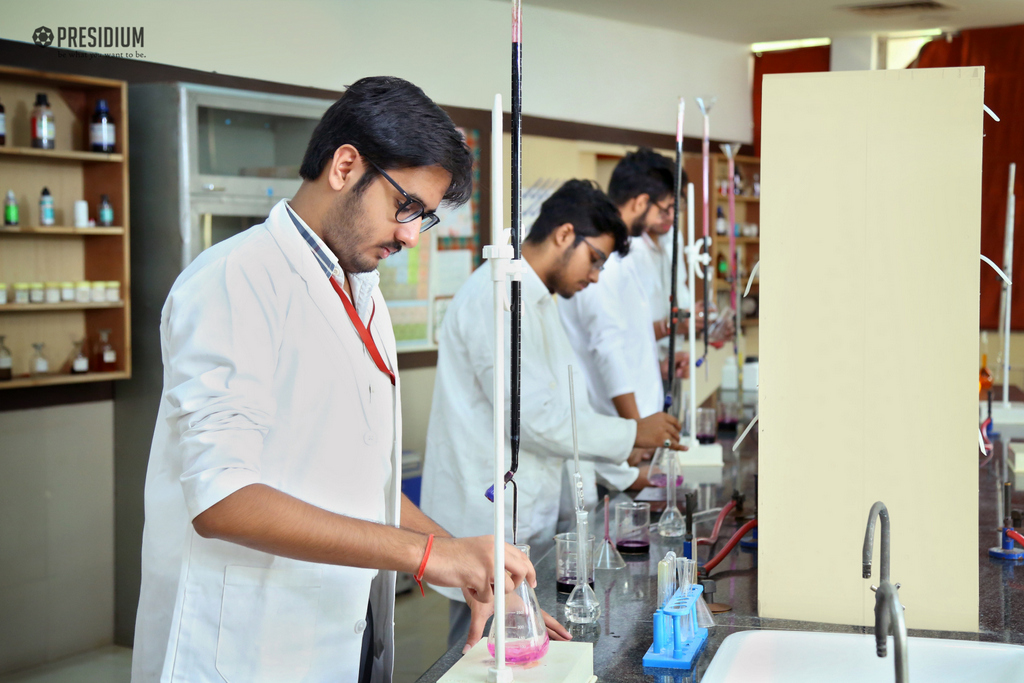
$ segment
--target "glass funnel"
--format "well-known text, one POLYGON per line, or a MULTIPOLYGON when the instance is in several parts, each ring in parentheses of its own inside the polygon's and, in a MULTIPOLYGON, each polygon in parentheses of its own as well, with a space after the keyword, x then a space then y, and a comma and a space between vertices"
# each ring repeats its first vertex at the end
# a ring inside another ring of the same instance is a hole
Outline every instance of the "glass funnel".
MULTIPOLYGON (((579 542, 577 546, 577 569, 576 584, 566 602, 565 609, 566 618, 572 623, 581 624, 595 623, 600 617, 601 607, 588 577, 588 570, 592 565, 592 561, 587 557, 591 549, 587 547, 589 543, 579 542)), ((577 539, 591 538, 588 527, 588 517, 586 511, 577 511, 577 539)))
POLYGON ((595 562, 596 569, 611 569, 615 570, 625 567, 625 562, 621 555, 611 540, 609 520, 609 496, 605 494, 604 501, 604 540, 595 562))
MULTIPOLYGON (((549 638, 535 592, 526 581, 522 581, 514 590, 505 594, 505 662, 510 665, 525 665, 541 659, 547 652, 549 645, 549 638)), ((494 656, 495 650, 496 630, 498 619, 492 619, 487 645, 489 653, 494 656)), ((517 548, 529 556, 530 549, 528 545, 518 544, 517 548)))

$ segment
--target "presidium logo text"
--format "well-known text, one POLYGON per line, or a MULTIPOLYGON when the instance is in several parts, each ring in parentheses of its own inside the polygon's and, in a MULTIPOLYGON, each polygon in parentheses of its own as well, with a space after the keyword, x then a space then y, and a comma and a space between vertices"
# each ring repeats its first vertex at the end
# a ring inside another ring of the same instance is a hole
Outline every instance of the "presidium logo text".
MULTIPOLYGON (((79 48, 131 48, 144 47, 144 27, 58 26, 56 32, 56 47, 79 48)), ((35 44, 41 47, 47 47, 54 43, 54 32, 49 27, 40 26, 33 33, 32 39, 35 44)))

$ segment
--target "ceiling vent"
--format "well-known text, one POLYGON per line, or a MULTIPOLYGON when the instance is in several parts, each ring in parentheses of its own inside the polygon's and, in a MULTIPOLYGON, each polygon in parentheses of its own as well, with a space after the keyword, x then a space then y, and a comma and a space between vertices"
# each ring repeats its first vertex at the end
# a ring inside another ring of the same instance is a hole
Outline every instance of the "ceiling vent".
POLYGON ((874 16, 940 11, 956 9, 948 5, 932 0, 909 0, 900 2, 875 3, 859 5, 848 5, 842 8, 858 14, 874 16))

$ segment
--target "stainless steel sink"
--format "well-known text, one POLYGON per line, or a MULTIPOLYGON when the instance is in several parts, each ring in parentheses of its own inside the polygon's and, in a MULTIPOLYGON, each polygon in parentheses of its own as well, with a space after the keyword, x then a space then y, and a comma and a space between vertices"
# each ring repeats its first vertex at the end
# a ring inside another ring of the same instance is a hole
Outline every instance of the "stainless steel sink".
MULTIPOLYGON (((886 658, 876 657, 874 635, 762 630, 737 633, 725 638, 700 682, 702 683, 883 683, 894 680, 892 637, 886 658)), ((1024 646, 983 642, 912 637, 908 641, 909 679, 914 683, 947 683, 967 681, 982 683, 1024 683, 1024 646)))

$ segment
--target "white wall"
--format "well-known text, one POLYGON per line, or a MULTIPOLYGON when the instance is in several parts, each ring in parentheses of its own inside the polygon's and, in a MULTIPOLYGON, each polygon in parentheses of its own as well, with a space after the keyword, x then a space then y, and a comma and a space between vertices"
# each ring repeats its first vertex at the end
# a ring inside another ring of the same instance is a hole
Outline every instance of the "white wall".
MULTIPOLYGON (((115 25, 144 27, 145 46, 141 51, 148 61, 301 85, 339 89, 364 75, 395 74, 417 83, 440 104, 489 109, 495 92, 502 91, 507 102, 510 89, 511 2, 492 0, 152 0, 145 2, 123 0, 83 3, 76 0, 37 0, 8 4, 0 30, 1 38, 29 42, 35 27, 115 25)), ((713 137, 747 142, 751 140, 751 96, 748 78, 749 46, 528 5, 524 8, 524 114, 674 134, 676 102, 680 94, 688 97, 687 135, 699 136, 702 128, 692 97, 715 95, 719 98, 712 117, 713 137)))
POLYGON ((113 642, 114 614, 114 567, 113 402, 104 401, 48 408, 0 412, 0 624, 0 673, 35 665, 113 642))

